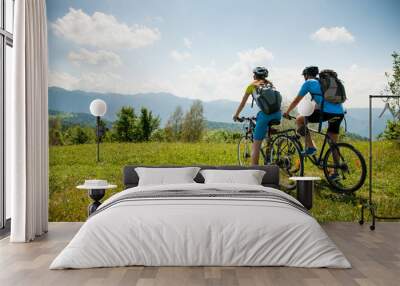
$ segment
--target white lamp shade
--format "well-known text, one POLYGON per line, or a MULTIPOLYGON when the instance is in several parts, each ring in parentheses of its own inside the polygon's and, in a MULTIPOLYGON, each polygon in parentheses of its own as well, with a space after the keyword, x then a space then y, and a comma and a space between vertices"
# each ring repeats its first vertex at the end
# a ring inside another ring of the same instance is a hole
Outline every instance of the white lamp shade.
POLYGON ((297 109, 298 109, 299 114, 303 116, 309 116, 314 112, 315 106, 315 102, 310 99, 307 97, 306 97, 302 99, 302 100, 299 104, 297 109))
POLYGON ((107 110, 107 107, 106 102, 100 99, 96 99, 92 101, 90 105, 90 111, 92 115, 97 116, 104 116, 107 110))

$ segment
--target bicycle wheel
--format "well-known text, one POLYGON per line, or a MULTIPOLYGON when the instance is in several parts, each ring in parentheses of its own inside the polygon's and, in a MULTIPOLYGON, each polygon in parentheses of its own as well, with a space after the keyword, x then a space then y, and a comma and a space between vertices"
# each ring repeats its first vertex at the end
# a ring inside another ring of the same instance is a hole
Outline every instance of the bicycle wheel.
POLYGON ((249 166, 251 165, 251 161, 252 147, 253 140, 252 140, 246 136, 243 136, 239 141, 237 149, 238 161, 239 165, 242 166, 249 166))
POLYGON ((326 154, 325 154, 323 166, 324 174, 329 184, 337 191, 345 193, 352 193, 358 190, 365 182, 367 170, 364 158, 358 150, 348 143, 337 143, 329 148, 326 154))
POLYGON ((303 176, 304 170, 304 162, 302 157, 300 148, 297 142, 290 137, 283 135, 284 136, 279 136, 274 139, 271 145, 270 156, 270 162, 277 165, 280 170, 280 184, 281 188, 287 190, 293 190, 296 186, 296 182, 289 180, 290 177, 295 176, 303 176))

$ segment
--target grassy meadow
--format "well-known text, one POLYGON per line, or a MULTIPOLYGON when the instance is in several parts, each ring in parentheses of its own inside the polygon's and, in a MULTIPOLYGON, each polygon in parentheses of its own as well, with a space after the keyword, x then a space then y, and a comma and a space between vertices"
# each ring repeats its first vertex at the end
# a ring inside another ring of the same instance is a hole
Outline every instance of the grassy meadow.
MULTIPOLYGON (((96 178, 107 180, 118 185, 118 189, 107 191, 106 197, 123 189, 122 180, 122 167, 129 164, 156 165, 169 164, 184 165, 197 164, 216 165, 237 164, 236 153, 236 144, 228 143, 165 143, 152 142, 148 143, 105 143, 101 145, 101 162, 96 164, 96 146, 92 144, 50 147, 50 221, 85 221, 87 216, 87 207, 91 201, 85 191, 74 188, 86 179, 96 178)), ((387 141, 374 142, 374 200, 379 203, 378 208, 379 214, 390 215, 400 214, 400 144, 387 141)), ((359 217, 359 197, 367 198, 368 178, 362 189, 357 192, 355 196, 347 196, 335 193, 328 188, 327 183, 323 180, 317 186, 312 213, 319 222, 332 221, 357 221, 359 217)), ((351 141, 363 154, 368 162, 368 141, 351 141)), ((323 177, 323 171, 307 163, 305 174, 323 177)))

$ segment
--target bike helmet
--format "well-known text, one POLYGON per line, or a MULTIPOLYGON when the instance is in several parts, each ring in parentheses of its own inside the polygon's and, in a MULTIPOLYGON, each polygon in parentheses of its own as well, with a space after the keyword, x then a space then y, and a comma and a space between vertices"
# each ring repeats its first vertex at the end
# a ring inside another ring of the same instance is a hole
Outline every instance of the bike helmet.
POLYGON ((309 66, 305 68, 304 69, 302 73, 303 76, 306 75, 310 76, 315 77, 318 75, 319 71, 318 67, 316 66, 309 66))
POLYGON ((268 77, 268 70, 264 67, 257 67, 253 69, 253 73, 258 77, 262 77, 264 78, 268 77))

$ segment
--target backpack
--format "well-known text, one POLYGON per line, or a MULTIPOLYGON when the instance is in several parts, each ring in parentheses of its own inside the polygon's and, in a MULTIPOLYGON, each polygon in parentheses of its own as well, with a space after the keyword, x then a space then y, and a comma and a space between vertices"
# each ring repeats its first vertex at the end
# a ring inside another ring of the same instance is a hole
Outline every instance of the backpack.
POLYGON ((252 95, 253 96, 253 100, 252 105, 253 107, 253 102, 255 101, 260 110, 266 114, 271 114, 273 113, 281 110, 281 107, 282 97, 279 91, 275 90, 271 85, 261 85, 256 88, 252 95))
POLYGON ((340 79, 338 79, 336 71, 331 70, 327 69, 323 70, 319 73, 319 80, 323 94, 324 100, 331 103, 338 104, 344 103, 347 99, 345 89, 340 79))

